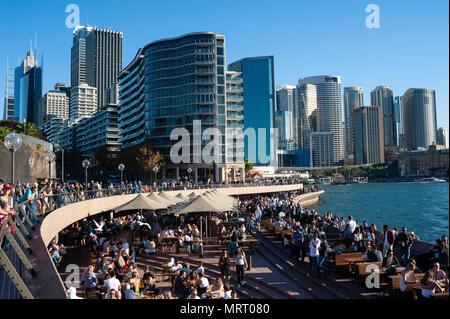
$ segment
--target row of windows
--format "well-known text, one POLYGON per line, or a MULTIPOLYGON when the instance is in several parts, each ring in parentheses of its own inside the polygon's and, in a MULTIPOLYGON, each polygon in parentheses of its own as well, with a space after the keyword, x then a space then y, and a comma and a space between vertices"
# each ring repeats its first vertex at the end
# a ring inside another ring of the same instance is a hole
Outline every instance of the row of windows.
MULTIPOLYGON (((160 88, 173 87, 196 83, 213 84, 215 83, 215 76, 202 76, 190 75, 178 78, 163 79, 150 82, 151 83, 146 83, 145 88, 146 92, 160 88)), ((218 77, 218 82, 220 82, 222 78, 224 77, 218 77)))
POLYGON ((150 99, 162 98, 163 97, 179 96, 188 94, 193 93, 202 93, 204 94, 209 93, 214 94, 215 92, 214 87, 204 86, 190 85, 188 86, 176 87, 164 89, 160 89, 149 92, 146 96, 150 99))
POLYGON ((204 34, 206 35, 194 35, 179 39, 168 41, 163 41, 152 45, 146 49, 145 54, 147 55, 153 52, 160 50, 175 48, 191 44, 210 43, 214 42, 215 35, 209 34, 211 35, 204 34))
MULTIPOLYGON (((169 60, 165 60, 152 63, 153 62, 149 61, 145 65, 145 73, 152 71, 160 69, 180 67, 185 65, 197 63, 215 63, 215 54, 200 54, 198 55, 191 55, 169 60)), ((223 58, 218 58, 217 57, 217 61, 219 65, 219 59, 222 61, 221 65, 223 65, 223 58)))
MULTIPOLYGON (((166 98, 162 98, 157 100, 150 101, 146 104, 151 108, 161 107, 168 106, 173 106, 190 104, 203 103, 215 103, 216 99, 214 94, 205 94, 199 95, 195 94, 193 95, 187 95, 183 96, 166 98)), ((149 94, 146 94, 146 100, 150 100, 149 94)), ((219 99, 220 101, 220 96, 219 99)))
MULTIPOLYGON (((163 59, 175 58, 186 55, 193 54, 199 54, 212 53, 212 54, 216 53, 213 46, 205 48, 200 48, 195 45, 191 45, 193 46, 188 46, 179 48, 174 50, 157 52, 149 55, 145 58, 145 63, 148 63, 152 61, 163 59)), ((217 48, 222 50, 221 51, 220 55, 223 55, 223 48, 217 48)))

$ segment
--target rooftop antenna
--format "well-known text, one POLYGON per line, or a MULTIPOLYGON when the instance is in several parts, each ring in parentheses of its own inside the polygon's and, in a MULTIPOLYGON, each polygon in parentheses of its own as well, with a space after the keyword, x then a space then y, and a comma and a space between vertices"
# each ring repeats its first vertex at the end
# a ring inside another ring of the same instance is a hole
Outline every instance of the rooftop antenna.
POLYGON ((88 18, 88 14, 86 20, 87 18, 87 27, 89 27, 88 18))
POLYGON ((35 51, 37 51, 37 33, 35 30, 35 51))

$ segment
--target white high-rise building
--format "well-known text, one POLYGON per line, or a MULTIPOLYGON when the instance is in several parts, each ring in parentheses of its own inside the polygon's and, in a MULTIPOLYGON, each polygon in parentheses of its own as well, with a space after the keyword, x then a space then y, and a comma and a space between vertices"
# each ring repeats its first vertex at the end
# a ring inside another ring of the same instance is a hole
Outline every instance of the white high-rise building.
POLYGON ((377 106, 382 108, 383 113, 384 137, 384 141, 385 147, 395 147, 397 144, 395 130, 395 119, 394 108, 393 91, 389 89, 389 87, 384 85, 380 85, 375 88, 371 93, 371 106, 377 106))
POLYGON ((76 119, 82 116, 87 116, 92 114, 97 111, 97 89, 86 84, 81 84, 77 87, 72 87, 71 91, 70 106, 70 119, 76 119))
POLYGON ((333 136, 333 155, 332 162, 336 165, 341 164, 344 159, 344 146, 342 124, 342 110, 341 87, 341 81, 340 76, 326 75, 303 78, 299 80, 298 84, 314 84, 317 88, 317 131, 322 132, 330 132, 333 136))

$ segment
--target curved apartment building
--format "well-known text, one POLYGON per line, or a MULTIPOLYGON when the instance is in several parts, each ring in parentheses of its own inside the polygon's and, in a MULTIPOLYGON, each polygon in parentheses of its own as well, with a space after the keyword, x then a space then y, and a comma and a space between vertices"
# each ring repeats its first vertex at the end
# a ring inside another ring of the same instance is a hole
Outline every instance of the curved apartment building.
MULTIPOLYGON (((225 162, 225 139, 227 122, 226 111, 225 44, 225 38, 212 32, 201 32, 184 35, 179 37, 155 41, 140 49, 135 58, 119 75, 120 97, 119 111, 122 149, 146 141, 150 142, 152 148, 162 153, 169 167, 173 163, 169 160, 171 147, 179 141, 170 139, 171 131, 177 128, 186 128, 190 134, 190 163, 174 163, 178 166, 194 167, 196 176, 199 169, 203 170, 200 175, 218 178, 219 172, 225 162), (201 131, 210 128, 218 128, 220 132, 218 146, 219 154, 217 164, 204 163, 200 152, 209 141, 203 139, 198 146, 199 137, 194 128, 194 121, 201 121, 201 131)), ((179 169, 175 171, 178 178, 179 169)), ((226 173, 221 171, 222 176, 226 173)))

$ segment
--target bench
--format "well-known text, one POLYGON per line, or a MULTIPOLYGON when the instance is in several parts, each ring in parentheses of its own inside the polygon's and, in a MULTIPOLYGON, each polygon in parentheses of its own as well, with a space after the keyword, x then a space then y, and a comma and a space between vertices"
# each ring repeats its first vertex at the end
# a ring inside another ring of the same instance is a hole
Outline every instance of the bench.
POLYGON ((353 252, 349 253, 344 253, 336 255, 334 255, 334 260, 332 259, 328 260, 334 269, 341 272, 345 272, 348 271, 348 266, 349 264, 345 259, 353 257, 361 257, 363 253, 359 252, 353 252))

